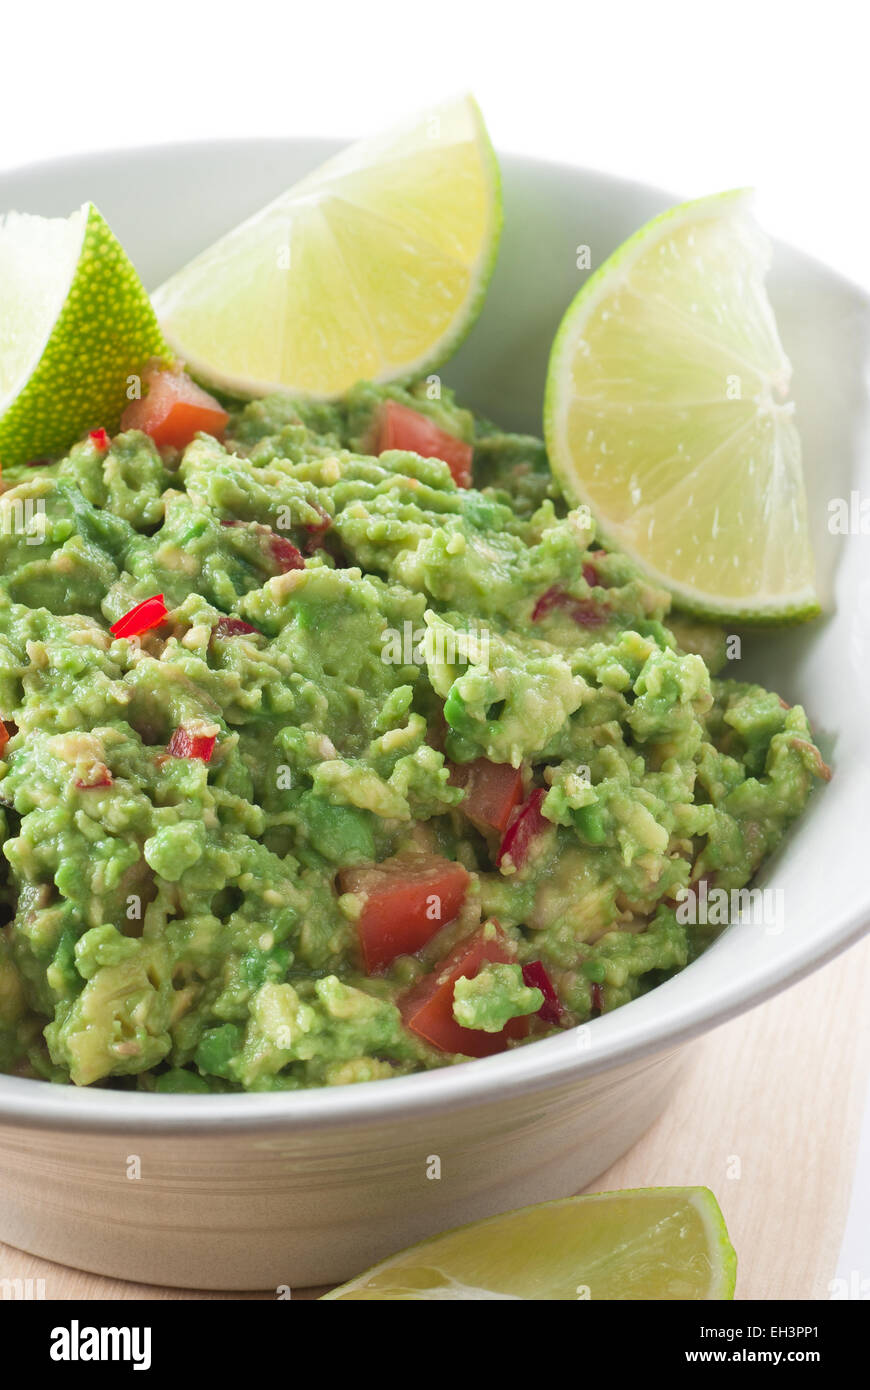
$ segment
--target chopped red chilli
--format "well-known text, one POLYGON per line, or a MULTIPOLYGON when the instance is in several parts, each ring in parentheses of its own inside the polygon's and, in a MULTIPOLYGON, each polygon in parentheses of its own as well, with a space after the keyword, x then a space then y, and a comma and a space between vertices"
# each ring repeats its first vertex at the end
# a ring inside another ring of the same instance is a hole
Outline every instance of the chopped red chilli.
POLYGON ((270 539, 270 548, 272 556, 282 573, 304 568, 304 557, 295 545, 286 538, 273 533, 270 539))
POLYGON ((113 786, 113 779, 111 773, 105 768, 100 775, 93 780, 89 781, 78 779, 75 784, 77 789, 86 790, 108 787, 113 786))
POLYGON ((311 554, 321 545, 324 535, 332 527, 332 518, 319 504, 315 503, 315 507, 322 519, 318 524, 307 524, 305 528, 309 538, 306 544, 306 553, 311 554))
POLYGON ((213 630, 213 635, 225 637, 243 635, 258 634, 258 629, 244 620, 235 617, 225 616, 218 621, 213 630))
POLYGON ((110 631, 115 638, 122 638, 137 636, 163 623, 168 616, 163 594, 150 596, 125 614, 110 627, 110 631))
POLYGON ((542 815, 541 807, 546 794, 546 789, 537 788, 532 791, 524 804, 514 810, 500 845, 495 863, 500 867, 505 857, 509 856, 515 869, 520 870, 527 860, 532 842, 539 834, 551 827, 551 822, 542 815))
POLYGON ((185 759, 198 759, 207 763, 211 760, 216 741, 216 736, 197 734, 193 733, 181 726, 174 731, 167 747, 167 753, 173 757, 185 759))
POLYGON ((304 568, 304 556, 292 542, 261 523, 254 522, 250 523, 237 519, 222 519, 221 524, 226 527, 251 527, 260 538, 280 572, 287 572, 304 568))
POLYGON ((555 608, 559 608, 566 612, 574 622, 583 627, 594 628, 606 624, 612 615, 610 610, 598 601, 591 599, 577 599, 557 587, 553 587, 539 597, 532 612, 532 621, 537 622, 555 608))
POLYGON ((0 757, 2 757, 5 748, 10 736, 9 732, 4 723, 0 720, 0 757))
POLYGON ((89 432, 89 439, 97 449, 101 452, 107 451, 110 445, 110 439, 107 432, 103 427, 89 432))
POLYGON ((559 999, 546 969, 541 961, 534 961, 523 965, 522 970, 523 981, 527 987, 539 989, 544 997, 544 1001, 537 1015, 544 1022, 552 1024, 560 1023, 563 1013, 563 1007, 559 999))

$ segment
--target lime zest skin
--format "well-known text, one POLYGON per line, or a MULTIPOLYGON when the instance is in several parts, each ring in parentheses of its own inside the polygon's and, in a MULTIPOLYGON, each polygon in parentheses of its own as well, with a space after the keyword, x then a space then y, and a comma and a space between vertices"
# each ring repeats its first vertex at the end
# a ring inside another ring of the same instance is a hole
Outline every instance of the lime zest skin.
MULTIPOLYGON (((47 322, 36 360, 16 382, 8 379, 17 373, 0 365, 0 381, 7 379, 7 400, 0 402, 0 463, 11 467, 41 456, 59 457, 90 429, 103 427, 111 434, 117 430, 127 399, 128 377, 139 372, 152 356, 170 357, 145 289, 128 257, 94 204, 86 203, 70 219, 70 239, 77 235, 77 221, 81 222, 80 244, 72 275, 57 304, 55 317, 47 322)), ((13 229, 24 243, 29 223, 37 234, 52 222, 58 231, 62 219, 19 218, 14 214, 0 220, 0 259, 3 254, 2 239, 13 229)), ((63 254, 76 252, 71 239, 63 254)))

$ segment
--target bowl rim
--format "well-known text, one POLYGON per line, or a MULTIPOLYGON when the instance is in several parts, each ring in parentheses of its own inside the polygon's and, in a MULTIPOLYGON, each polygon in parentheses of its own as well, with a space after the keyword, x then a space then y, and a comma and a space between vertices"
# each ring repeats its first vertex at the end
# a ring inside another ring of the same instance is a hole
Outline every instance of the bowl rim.
MULTIPOLYGON (((663 1008, 657 1018, 633 1024, 627 1007, 581 1025, 592 1044, 582 1051, 575 1045, 576 1028, 485 1059, 467 1061, 431 1071, 352 1085, 274 1092, 160 1095, 58 1085, 0 1073, 0 1123, 36 1130, 60 1129, 70 1133, 172 1135, 368 1126, 499 1102, 549 1088, 565 1087, 629 1064, 671 1054, 688 1041, 749 1010, 823 966, 870 931, 870 901, 842 917, 823 940, 811 940, 787 958, 770 960, 757 970, 750 990, 733 977, 714 997, 687 998, 676 1011, 663 1008)), ((255 136, 120 146, 31 161, 0 170, 0 194, 5 180, 32 173, 43 176, 70 171, 75 165, 173 156, 183 159, 203 151, 298 147, 328 155, 348 142, 333 137, 255 136)), ((616 186, 643 190, 668 206, 682 199, 657 186, 597 168, 498 149, 499 163, 530 170, 544 168, 562 177, 587 177, 616 186)), ((775 237, 774 244, 788 250, 870 307, 870 292, 808 252, 775 237)), ((657 998, 667 1000, 667 981, 656 989, 657 998)))

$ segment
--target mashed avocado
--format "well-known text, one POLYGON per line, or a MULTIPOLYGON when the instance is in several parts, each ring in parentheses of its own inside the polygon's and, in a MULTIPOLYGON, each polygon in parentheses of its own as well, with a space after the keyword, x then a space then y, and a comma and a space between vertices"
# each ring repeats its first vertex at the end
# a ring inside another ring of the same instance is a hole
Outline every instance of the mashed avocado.
POLYGON ((725 644, 715 629, 668 619, 669 595, 646 582, 629 561, 596 545, 591 524, 560 501, 539 440, 508 434, 424 390, 362 387, 334 407, 270 397, 236 409, 223 442, 201 434, 179 455, 138 432, 80 442, 63 461, 4 473, 0 513, 39 513, 39 532, 0 526, 0 1069, 54 1081, 182 1091, 298 1088, 395 1076, 512 1046, 625 1003, 682 968, 709 943, 714 930, 685 921, 677 906, 690 883, 740 889, 781 839, 824 769, 802 710, 755 686, 716 678, 725 644), (375 421, 387 398, 473 448, 476 488, 459 487, 441 459, 395 449, 373 456, 375 421), (114 635, 119 619, 159 594, 166 612, 142 632, 114 635))

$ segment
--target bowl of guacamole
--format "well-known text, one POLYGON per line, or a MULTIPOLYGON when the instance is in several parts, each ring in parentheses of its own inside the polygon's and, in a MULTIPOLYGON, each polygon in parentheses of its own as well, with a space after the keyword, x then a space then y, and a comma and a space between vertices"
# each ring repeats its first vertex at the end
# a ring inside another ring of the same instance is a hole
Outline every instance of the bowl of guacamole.
POLYGON ((594 525, 560 497, 539 438, 510 432, 460 406, 447 387, 431 402, 425 381, 411 388, 362 386, 328 406, 276 395, 238 406, 179 450, 134 427, 77 443, 61 461, 5 471, 6 498, 42 501, 42 537, 8 531, 0 540, 0 701, 8 734, 1 787, 8 924, 0 940, 8 996, 2 1030, 5 1069, 59 1083, 129 1085, 151 1092, 290 1090, 407 1075, 502 1051, 615 1010, 682 970, 716 937, 715 926, 689 920, 709 889, 742 890, 804 809, 815 779, 827 772, 802 709, 756 683, 718 674, 727 661, 725 633, 671 614, 670 596, 597 541, 594 525))
MULTIPOLYGON (((158 441, 130 420, 111 436, 95 430, 60 457, 4 471, 5 496, 40 512, 38 535, 0 532, 0 1162, 10 1175, 0 1234, 58 1258, 157 1281, 235 1288, 339 1278, 416 1235, 521 1201, 575 1189, 600 1171, 655 1117, 678 1073, 677 1044, 795 978, 864 928, 868 892, 849 879, 858 780, 867 756, 845 691, 867 624, 841 639, 858 591, 823 516, 816 519, 828 617, 802 632, 748 637, 736 662, 725 629, 687 617, 559 493, 537 430, 546 350, 576 272, 547 253, 556 217, 581 217, 607 247, 662 203, 655 190, 525 160, 505 160, 506 238, 485 314, 439 385, 358 386, 338 401, 226 400, 190 442, 158 441), (51 1183, 80 1171, 62 1232, 38 1214, 37 1183, 20 1156, 51 1134, 51 1183), (728 927, 719 902, 784 891, 785 912, 728 927), (126 1181, 120 1152, 154 1164, 155 1183, 126 1181), (453 1164, 456 1185, 425 1180, 432 1154, 453 1164), (220 1222, 229 1266, 214 1270, 209 1231, 220 1222), (179 1222, 194 1231, 183 1255, 170 1247, 179 1222), (540 274, 524 278, 533 245, 540 274)), ((96 157, 3 179, 3 201, 41 209, 93 196, 114 222, 148 284, 324 153, 309 142, 265 142, 96 157), (194 166, 205 193, 196 213, 170 231, 159 192, 175 196, 194 166)), ((783 253, 784 333, 798 368, 850 389, 849 344, 827 337, 825 358, 792 304, 804 289, 833 324, 849 289, 796 253, 783 253)), ((832 456, 844 496, 858 456, 830 399, 817 389, 807 431, 811 507, 830 491, 813 458, 832 456)))

